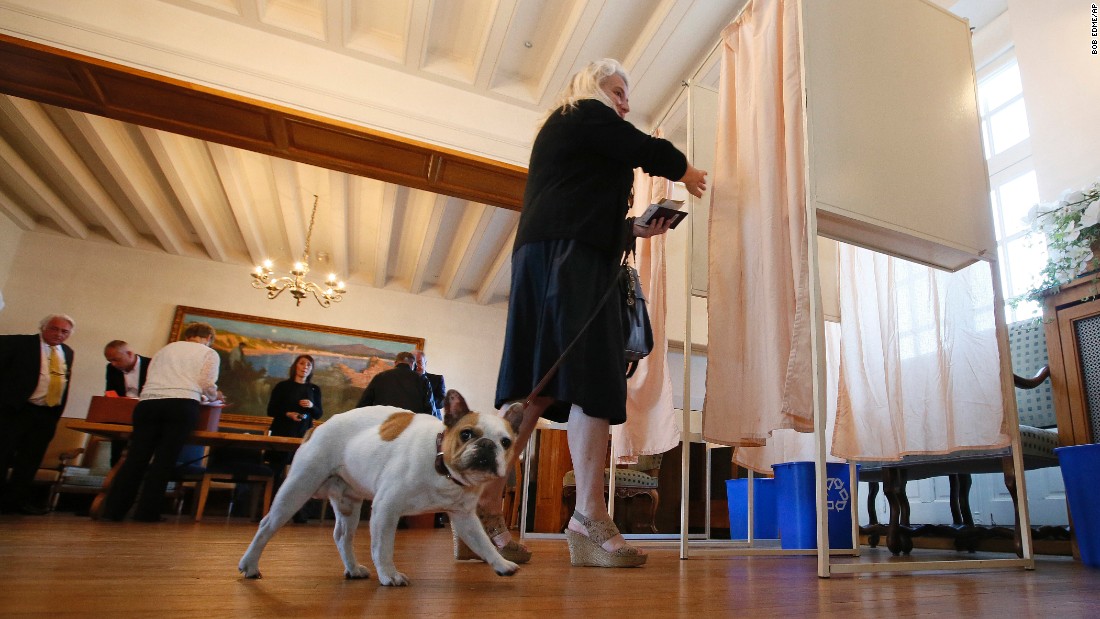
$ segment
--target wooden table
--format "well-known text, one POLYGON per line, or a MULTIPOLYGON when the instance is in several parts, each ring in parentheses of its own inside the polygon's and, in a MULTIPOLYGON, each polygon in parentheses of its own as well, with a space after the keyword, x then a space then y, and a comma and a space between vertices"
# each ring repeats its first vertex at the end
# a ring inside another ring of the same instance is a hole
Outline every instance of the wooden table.
MULTIPOLYGON (((294 451, 302 444, 303 439, 291 437, 275 436, 227 431, 194 430, 187 443, 214 446, 226 446, 285 451, 294 451)), ((119 424, 74 420, 69 422, 69 428, 108 439, 127 439, 132 433, 132 426, 125 424, 119 424)))
MULTIPOLYGON (((295 451, 304 441, 298 438, 206 430, 194 430, 187 443, 211 446, 223 446, 261 450, 268 449, 282 451, 295 451)), ((127 424, 75 420, 69 423, 69 428, 108 439, 128 439, 132 433, 132 426, 127 424)), ((114 477, 125 458, 124 455, 111 470, 105 479, 103 487, 92 503, 90 514, 93 519, 99 519, 105 498, 114 477)))

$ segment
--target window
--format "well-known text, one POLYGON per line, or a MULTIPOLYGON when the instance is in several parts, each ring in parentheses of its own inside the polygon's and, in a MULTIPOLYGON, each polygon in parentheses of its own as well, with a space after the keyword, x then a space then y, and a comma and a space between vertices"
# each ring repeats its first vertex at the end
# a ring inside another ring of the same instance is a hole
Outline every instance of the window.
POLYGON ((1018 65, 1013 57, 1011 63, 979 81, 978 90, 984 142, 987 160, 1030 138, 1018 65))
MULTIPOLYGON (((1007 302, 1030 288, 1046 261, 1046 251, 1041 240, 1031 238, 1026 224, 1022 221, 1029 209, 1039 201, 1037 180, 1031 160, 1030 136, 1019 68, 1012 50, 981 68, 978 74, 978 95, 983 141, 990 174, 991 203, 995 225, 1002 291, 1007 302)), ((1036 303, 1030 302, 1013 308, 1010 304, 1005 307, 1006 318, 1009 323, 1040 315, 1041 307, 1036 303)))
POLYGON ((910 368, 928 367, 939 362, 934 356, 944 354, 945 350, 952 348, 951 339, 957 331, 991 331, 995 328, 992 291, 977 284, 986 281, 984 277, 989 265, 978 263, 957 272, 951 273, 895 258, 889 275, 895 296, 898 356, 905 363, 916 362, 910 368))
MULTIPOLYGON (((1010 300, 1030 288, 1039 278, 1040 271, 1046 263, 1046 249, 1041 239, 1034 238, 1022 220, 1030 208, 1039 201, 1036 176, 1028 161, 991 176, 991 200, 996 227, 1001 281, 1006 300, 1010 300)), ((1041 306, 1034 301, 1021 304, 1014 308, 1009 305, 1006 309, 1006 319, 1011 323, 1041 314, 1041 306)))
POLYGON ((902 360, 914 359, 936 352, 938 345, 938 332, 935 314, 927 312, 926 302, 931 297, 928 284, 928 267, 902 260, 895 260, 892 275, 896 296, 896 303, 898 338, 898 352, 902 360))

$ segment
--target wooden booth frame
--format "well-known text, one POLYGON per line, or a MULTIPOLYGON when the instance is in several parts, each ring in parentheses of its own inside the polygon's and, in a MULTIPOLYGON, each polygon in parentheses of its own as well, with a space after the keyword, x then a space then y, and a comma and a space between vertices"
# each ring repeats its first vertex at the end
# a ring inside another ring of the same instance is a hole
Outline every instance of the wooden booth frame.
POLYGON ((327 416, 354 408, 366 386, 374 375, 393 366, 393 360, 400 351, 424 350, 423 338, 304 323, 177 305, 168 341, 178 341, 187 325, 196 322, 209 323, 217 332, 213 345, 221 360, 218 383, 227 400, 227 411, 235 414, 265 416, 268 398, 273 386, 289 376, 290 366, 298 355, 310 355, 316 362, 312 381, 321 388, 323 409, 327 416))

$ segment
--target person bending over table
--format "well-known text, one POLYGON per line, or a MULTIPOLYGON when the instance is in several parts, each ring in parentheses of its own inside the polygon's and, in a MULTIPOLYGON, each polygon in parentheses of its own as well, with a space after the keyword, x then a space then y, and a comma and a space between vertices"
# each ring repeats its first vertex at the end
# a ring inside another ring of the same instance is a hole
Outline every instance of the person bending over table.
POLYGON ((180 341, 170 343, 155 354, 150 364, 145 385, 133 414, 133 430, 127 455, 120 467, 106 499, 103 518, 115 521, 123 520, 140 491, 133 517, 135 521, 154 522, 162 520, 160 512, 169 479, 183 446, 196 425, 201 403, 222 398, 216 386, 219 369, 219 357, 211 347, 215 334, 214 327, 197 321, 187 326, 180 341))
MULTIPOLYGON (((104 355, 108 363, 106 367, 105 382, 105 391, 108 395, 112 392, 119 397, 138 398, 147 378, 148 366, 151 359, 131 351, 127 342, 120 340, 113 340, 105 346, 104 355)), ((112 467, 120 460, 128 442, 124 440, 111 440, 110 463, 112 467)))

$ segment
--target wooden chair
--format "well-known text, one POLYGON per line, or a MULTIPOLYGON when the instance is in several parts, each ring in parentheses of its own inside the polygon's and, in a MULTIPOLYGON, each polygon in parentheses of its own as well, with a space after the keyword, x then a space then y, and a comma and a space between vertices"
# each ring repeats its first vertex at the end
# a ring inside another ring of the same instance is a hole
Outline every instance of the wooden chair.
MULTIPOLYGON (((51 485, 57 481, 64 466, 79 463, 89 438, 87 434, 73 430, 68 427, 69 418, 61 418, 58 423, 54 436, 51 440, 35 474, 34 483, 41 485, 51 485)), ((7 474, 4 470, 1 474, 7 474)))
MULTIPOLYGON (((1016 480, 1008 448, 997 451, 977 450, 945 455, 909 456, 893 463, 863 463, 860 480, 870 482, 867 503, 870 524, 867 529, 870 546, 877 545, 880 534, 885 532, 891 552, 910 552, 912 535, 948 535, 955 538, 957 549, 973 550, 988 530, 974 526, 969 500, 972 473, 1003 473, 1006 487, 1016 508, 1016 480), (926 525, 914 528, 910 522, 908 500, 905 491, 906 481, 948 475, 952 526, 926 525), (878 524, 874 509, 879 480, 883 482, 886 497, 890 505, 890 524, 884 527, 878 524)), ((1024 466, 1026 471, 1059 465, 1053 449, 1058 446, 1057 422, 1052 403, 1052 386, 1047 380, 1050 375, 1045 333, 1033 321, 1025 320, 1008 326, 1009 350, 1013 369, 1035 375, 1030 378, 1014 375, 1024 466)), ((1018 521, 1013 530, 1019 554, 1020 534, 1018 521)), ((1042 527, 1053 535, 1052 527, 1042 527)))
MULTIPOLYGON (((885 533, 887 546, 893 554, 908 554, 913 548, 911 537, 917 534, 948 534, 956 539, 956 549, 973 551, 981 537, 974 526, 969 501, 972 474, 1001 472, 1004 476, 1005 484, 1013 503, 1013 513, 1017 515, 1013 531, 1017 554, 1022 556, 1022 547, 1015 473, 1009 448, 994 451, 973 450, 943 455, 905 456, 900 462, 862 463, 860 480, 869 482, 867 504, 869 523, 867 529, 869 545, 876 546, 881 533, 885 533), (914 530, 910 522, 910 508, 905 489, 907 481, 945 475, 949 477, 951 509, 953 528, 929 527, 927 532, 914 530), (883 490, 890 507, 889 523, 884 528, 878 523, 874 505, 879 490, 878 481, 883 482, 883 490)), ((1059 466, 1053 449, 1058 446, 1057 431, 1022 425, 1020 429, 1024 470, 1059 466)), ((1027 378, 1014 375, 1014 384, 1019 389, 1028 390, 1038 388, 1049 376, 1049 367, 1044 367, 1033 377, 1027 378)))
POLYGON ((110 463, 111 441, 94 436, 90 437, 78 458, 69 459, 63 467, 57 479, 51 486, 47 505, 51 511, 56 509, 62 494, 79 494, 94 495, 100 492, 112 467, 110 463))
MULTIPOLYGON (((210 449, 207 465, 197 481, 195 511, 194 520, 201 523, 210 490, 219 488, 218 484, 225 484, 219 487, 235 490, 239 484, 249 484, 262 488, 262 494, 253 494, 251 516, 256 519, 257 504, 262 496, 262 511, 260 515, 266 514, 270 507, 274 484, 274 470, 262 463, 260 452, 254 450, 216 447, 210 449)), ((232 515, 233 501, 231 500, 228 514, 232 515)))
MULTIPOLYGON (((615 471, 616 522, 621 524, 622 532, 635 533, 658 533, 655 523, 656 510, 659 502, 658 479, 663 454, 639 456, 637 464, 616 466, 615 471), (644 507, 635 511, 639 507, 637 498, 645 498, 644 507), (622 509, 618 508, 621 501, 622 509)), ((563 505, 564 513, 563 522, 567 522, 573 511, 576 499, 576 484, 574 471, 569 470, 563 478, 563 505)), ((610 479, 610 469, 604 469, 604 493, 606 498, 610 479)))

